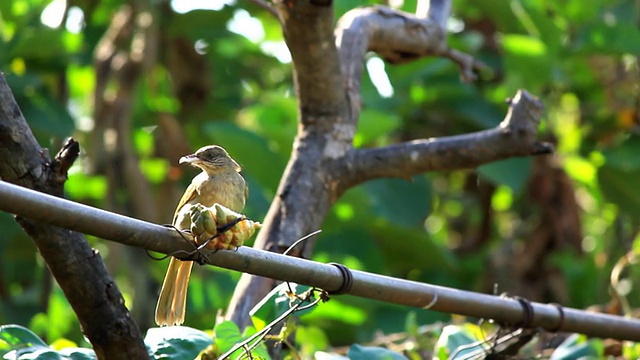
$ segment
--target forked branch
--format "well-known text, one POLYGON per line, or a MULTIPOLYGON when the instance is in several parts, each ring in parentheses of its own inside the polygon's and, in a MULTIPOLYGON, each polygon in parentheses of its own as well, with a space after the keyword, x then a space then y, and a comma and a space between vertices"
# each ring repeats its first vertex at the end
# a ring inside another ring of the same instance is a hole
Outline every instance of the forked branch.
POLYGON ((391 177, 410 178, 414 175, 430 171, 435 171, 471 168, 489 162, 517 156, 528 156, 553 152, 552 144, 537 141, 537 131, 543 108, 539 100, 524 90, 519 90, 511 102, 509 110, 505 118, 496 128, 462 135, 411 141, 379 148, 352 150, 349 156, 342 159, 343 175, 340 179, 339 189, 343 191, 353 186, 366 181, 383 177, 391 177))
POLYGON ((427 1, 419 1, 416 15, 381 6, 357 8, 348 12, 339 20, 335 31, 336 43, 340 57, 341 68, 351 105, 351 120, 356 122, 360 108, 360 88, 365 56, 369 51, 374 52, 390 64, 401 64, 411 62, 426 56, 440 56, 449 58, 460 67, 461 79, 467 83, 476 79, 475 71, 485 66, 472 57, 449 47, 446 40, 446 23, 450 13, 451 5, 449 0, 427 1))

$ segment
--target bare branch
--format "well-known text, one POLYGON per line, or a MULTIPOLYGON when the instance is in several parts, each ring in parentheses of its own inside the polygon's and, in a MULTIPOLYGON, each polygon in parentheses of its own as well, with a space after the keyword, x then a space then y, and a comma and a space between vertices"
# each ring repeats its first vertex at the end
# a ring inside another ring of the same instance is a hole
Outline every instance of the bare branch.
POLYGON ((537 142, 537 129, 543 109, 539 100, 523 90, 519 90, 512 102, 505 118, 499 126, 493 129, 468 134, 432 139, 423 139, 393 145, 381 148, 353 150, 351 155, 341 160, 345 175, 341 180, 340 188, 344 190, 363 182, 380 177, 394 177, 409 178, 414 175, 428 171, 457 169, 474 167, 482 164, 515 156, 527 156, 553 152, 553 145, 537 142))
POLYGON ((476 80, 477 76, 474 72, 475 71, 481 70, 486 67, 483 63, 475 59, 471 56, 467 54, 461 52, 454 49, 448 48, 448 49, 441 54, 441 55, 450 59, 458 65, 460 69, 460 79, 464 82, 468 83, 476 80))
POLYGON ((452 59, 460 66, 462 80, 468 82, 475 80, 474 69, 485 67, 480 62, 476 61, 470 56, 448 48, 446 41, 446 21, 450 12, 450 5, 449 0, 430 1, 431 6, 424 9, 419 9, 418 12, 428 12, 429 17, 422 17, 380 6, 361 8, 357 8, 346 13, 339 21, 335 31, 336 41, 340 56, 341 68, 350 102, 351 121, 356 122, 360 108, 360 86, 363 72, 365 55, 368 51, 372 51, 391 64, 400 64, 410 62, 426 56, 443 56, 452 59))
MULTIPOLYGON (((553 331, 579 332, 593 336, 640 341, 640 321, 618 316, 582 311, 550 304, 544 304, 498 296, 482 294, 348 269, 352 276, 352 285, 347 294, 420 308, 495 320, 499 323, 514 324, 526 319, 527 323, 522 327, 535 328, 539 327, 553 331)), ((0 181, 0 210, 6 211, 57 226, 62 226, 124 244, 170 254, 182 251, 188 253, 194 246, 184 241, 175 231, 165 227, 79 204, 0 181)), ((344 280, 342 271, 331 265, 250 248, 244 246, 235 251, 220 251, 208 256, 207 263, 226 268, 281 280, 294 282, 330 291, 341 288, 344 280)))

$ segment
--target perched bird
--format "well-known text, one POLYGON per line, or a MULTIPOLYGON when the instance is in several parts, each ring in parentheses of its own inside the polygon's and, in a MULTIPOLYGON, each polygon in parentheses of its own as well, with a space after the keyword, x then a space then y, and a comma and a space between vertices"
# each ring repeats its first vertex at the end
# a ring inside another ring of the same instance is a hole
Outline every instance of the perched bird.
MULTIPOLYGON (((191 206, 198 203, 210 208, 215 202, 237 212, 241 212, 245 204, 248 192, 248 188, 244 179, 239 173, 241 169, 237 162, 232 159, 224 148, 216 145, 211 145, 200 148, 193 154, 182 157, 178 163, 187 163, 204 170, 195 177, 184 193, 175 211, 172 224, 180 230, 189 230, 191 220, 189 214, 191 206)), ((160 326, 168 326, 179 325, 184 322, 185 315, 187 288, 193 264, 193 261, 182 261, 176 258, 172 257, 161 289, 155 313, 155 321, 160 326)))

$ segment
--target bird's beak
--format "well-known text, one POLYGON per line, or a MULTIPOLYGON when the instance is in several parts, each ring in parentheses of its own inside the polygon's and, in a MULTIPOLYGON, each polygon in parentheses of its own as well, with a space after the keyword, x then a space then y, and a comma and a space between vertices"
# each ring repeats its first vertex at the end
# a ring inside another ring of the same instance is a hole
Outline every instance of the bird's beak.
POLYGON ((192 154, 181 157, 179 160, 179 164, 186 163, 192 163, 198 161, 199 159, 195 154, 192 154))

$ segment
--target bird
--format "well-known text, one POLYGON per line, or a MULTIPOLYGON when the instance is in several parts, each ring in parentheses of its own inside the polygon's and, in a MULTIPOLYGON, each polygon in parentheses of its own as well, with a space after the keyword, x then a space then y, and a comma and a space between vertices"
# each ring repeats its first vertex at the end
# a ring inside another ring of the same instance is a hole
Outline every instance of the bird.
MULTIPOLYGON (((240 173, 241 167, 227 152, 223 147, 216 145, 209 145, 198 149, 195 153, 181 157, 179 161, 180 164, 187 163, 202 170, 200 174, 194 177, 181 198, 175 210, 172 225, 179 230, 189 230, 191 221, 189 213, 192 206, 199 203, 206 207, 210 207, 217 203, 237 212, 241 212, 248 196, 248 188, 245 180, 240 173)), ((192 261, 182 261, 172 256, 161 288, 155 312, 155 321, 158 326, 168 326, 181 325, 184 321, 185 317, 187 289, 193 263, 192 261)))

